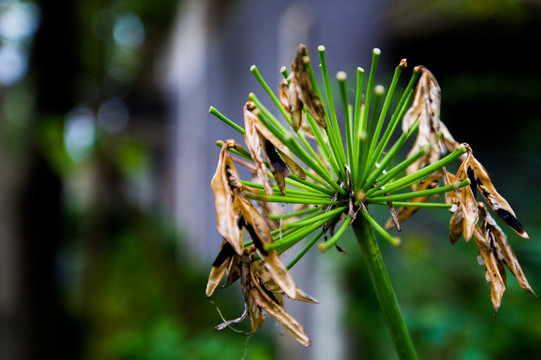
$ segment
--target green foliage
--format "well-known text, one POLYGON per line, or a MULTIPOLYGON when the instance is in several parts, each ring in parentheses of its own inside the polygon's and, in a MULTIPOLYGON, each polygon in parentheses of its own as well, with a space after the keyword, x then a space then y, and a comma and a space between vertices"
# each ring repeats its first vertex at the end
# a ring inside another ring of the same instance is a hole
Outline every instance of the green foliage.
POLYGON ((129 229, 123 229, 111 240, 107 252, 100 262, 100 268, 93 270, 99 273, 99 282, 92 293, 91 306, 92 317, 87 318, 88 330, 83 352, 85 359, 233 359, 240 359, 246 350, 250 359, 270 359, 271 349, 260 339, 250 339, 246 348, 241 335, 226 331, 216 335, 212 329, 219 321, 213 305, 204 300, 204 292, 201 288, 206 279, 206 271, 199 271, 196 265, 189 262, 187 254, 181 255, 181 261, 176 262, 173 253, 175 237, 171 231, 154 222, 154 238, 151 244, 129 229))

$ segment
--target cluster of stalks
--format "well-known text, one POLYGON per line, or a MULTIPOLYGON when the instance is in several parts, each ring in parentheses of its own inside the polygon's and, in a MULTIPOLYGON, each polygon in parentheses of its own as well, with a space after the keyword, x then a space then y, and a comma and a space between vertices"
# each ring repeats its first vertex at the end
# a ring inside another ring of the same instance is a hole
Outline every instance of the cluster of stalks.
POLYGON ((323 89, 319 87, 306 47, 300 44, 290 70, 282 68, 283 79, 275 95, 254 65, 251 70, 280 114, 280 120, 251 92, 244 107, 244 128, 238 125, 211 106, 210 112, 244 136, 245 148, 233 139, 216 142, 221 148, 217 169, 210 185, 214 193, 218 230, 223 239, 218 255, 212 266, 205 294, 209 299, 227 274, 224 288, 240 280, 245 309, 241 316, 218 325, 216 329, 232 328, 248 316, 253 334, 268 315, 275 317, 299 343, 308 346, 310 342, 301 325, 284 310, 283 297, 311 303, 318 302, 298 289, 288 271, 316 244, 322 253, 334 247, 344 253, 338 243, 350 225, 359 244, 395 346, 401 358, 417 358, 400 310, 375 238, 376 233, 396 247, 401 241, 387 231, 394 227, 400 232, 402 223, 422 208, 450 210, 450 241, 454 244, 461 236, 467 241, 473 238, 490 284, 492 305, 497 313, 506 284, 506 267, 517 279, 521 287, 533 293, 509 244, 505 234, 491 215, 488 208, 520 236, 529 238, 507 202, 495 189, 486 170, 474 156, 469 144, 456 142, 440 118, 441 91, 435 77, 423 66, 416 66, 409 81, 401 94, 396 91, 400 76, 407 65, 405 59, 399 62, 387 91, 380 85, 374 85, 380 50, 374 49, 370 71, 365 82, 363 69, 357 67, 355 103, 349 104, 345 72, 338 72, 336 77, 340 94, 341 111, 337 111, 328 73, 324 46, 318 48, 323 89), (390 217, 386 224, 380 225, 370 214, 370 206, 383 206, 389 209, 390 217), (301 241, 305 245, 286 266, 282 261, 280 255, 301 241), (246 167, 253 176, 248 181, 240 178, 237 166, 246 167), (414 142, 404 160, 398 160, 404 145, 414 142), (460 163, 455 174, 446 168, 454 162, 460 163))

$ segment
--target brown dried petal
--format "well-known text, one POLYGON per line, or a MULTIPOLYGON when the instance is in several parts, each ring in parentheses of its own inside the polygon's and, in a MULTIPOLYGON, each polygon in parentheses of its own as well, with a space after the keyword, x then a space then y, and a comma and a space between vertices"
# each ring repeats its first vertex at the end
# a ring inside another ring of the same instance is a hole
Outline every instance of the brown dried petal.
POLYGON ((289 91, 289 87, 288 83, 286 79, 282 79, 279 85, 278 91, 279 99, 280 103, 284 109, 288 112, 290 111, 289 106, 289 98, 290 100, 289 91))
POLYGON ((247 103, 244 108, 244 121, 245 135, 244 133, 245 142, 256 167, 257 173, 262 183, 266 193, 270 195, 273 193, 272 186, 268 175, 266 166, 261 155, 262 149, 261 142, 261 137, 255 125, 254 121, 258 120, 256 116, 246 107, 250 104, 247 103))
MULTIPOLYGON (((255 106, 254 102, 248 101, 245 106, 245 109, 252 113, 254 115, 251 119, 261 136, 274 146, 274 150, 280 154, 282 158, 281 161, 288 161, 286 163, 292 172, 296 175, 304 179, 306 176, 302 169, 293 159, 287 146, 282 143, 279 139, 274 136, 271 131, 267 129, 257 116, 259 110, 255 106)), ((265 145, 266 151, 268 157, 267 145, 265 145)), ((275 158, 271 158, 270 161, 274 160, 279 161, 275 158)))
POLYGON ((222 237, 228 241, 238 255, 242 254, 243 250, 243 244, 240 238, 240 232, 237 225, 240 214, 235 209, 233 205, 234 199, 236 197, 235 192, 241 190, 240 180, 235 166, 229 155, 228 150, 237 146, 233 140, 227 140, 221 150, 219 159, 216 171, 211 181, 211 187, 214 193, 215 206, 216 210, 217 228, 222 237))
POLYGON ((447 152, 451 153, 452 152, 458 148, 459 144, 453 137, 444 123, 440 120, 439 123, 439 130, 441 137, 441 142, 447 151, 447 152))
POLYGON ((289 85, 286 84, 288 87, 288 105, 287 110, 290 115, 291 124, 293 131, 297 132, 301 125, 302 121, 302 116, 303 104, 299 96, 298 91, 298 87, 297 80, 293 77, 289 85))
POLYGON ((514 212, 508 203, 496 190, 491 181, 488 173, 481 163, 470 154, 469 155, 469 165, 472 170, 475 177, 476 184, 482 195, 485 200, 498 216, 519 235, 524 238, 529 239, 528 235, 521 224, 516 217, 514 212))
POLYGON ((476 225, 473 235, 474 240, 479 250, 480 255, 486 268, 486 280, 490 283, 491 291, 491 301, 496 312, 496 314, 501 304, 501 300, 506 288, 506 278, 505 271, 501 262, 497 257, 490 245, 490 240, 485 237, 480 228, 476 225))
MULTIPOLYGON (((297 49, 297 53, 291 67, 293 75, 290 85, 297 94, 300 100, 314 119, 321 127, 326 128, 325 118, 325 111, 321 99, 317 96, 310 80, 306 64, 308 60, 308 53, 306 48, 304 45, 300 44, 297 49)), ((290 94, 290 106, 291 104, 291 92, 290 94)))
POLYGON ((413 103, 404 116, 403 121, 403 129, 405 133, 410 129, 418 118, 419 120, 419 130, 434 148, 439 148, 438 139, 439 141, 439 121, 441 98, 441 90, 435 78, 429 70, 422 66, 417 66, 414 70, 423 72, 418 82, 413 103))
POLYGON ((235 251, 229 243, 224 239, 220 248, 220 250, 214 262, 213 262, 206 289, 206 296, 210 298, 221 281, 231 264, 232 260, 235 255, 235 251))
MULTIPOLYGON (((478 213, 478 207, 473 190, 475 185, 471 184, 456 190, 460 195, 460 205, 463 216, 463 227, 464 225, 463 235, 465 240, 469 241, 472 236, 476 225, 479 218, 478 213)), ((468 155, 459 168, 456 174, 456 181, 459 182, 470 178, 468 177, 469 171, 469 160, 471 157, 471 152, 468 152, 468 155)), ((468 148, 470 146, 464 145, 468 148)))
MULTIPOLYGON (((404 132, 407 132, 418 119, 419 125, 417 139, 409 153, 408 157, 412 155, 427 144, 430 144, 430 148, 427 154, 420 158, 407 169, 408 174, 414 173, 421 168, 431 164, 439 160, 441 156, 440 135, 440 114, 441 90, 435 78, 429 70, 422 66, 417 66, 414 71, 421 71, 422 73, 417 85, 413 103, 404 116, 402 125, 404 132)), ((415 190, 415 185, 412 189, 415 190)))
POLYGON ((284 177, 289 175, 289 169, 283 159, 279 155, 274 146, 271 142, 267 140, 262 137, 262 141, 265 145, 264 147, 265 151, 264 153, 272 173, 277 185, 280 189, 281 193, 285 195, 285 179, 284 177))
POLYGON ((301 128, 305 135, 306 135, 310 138, 315 140, 316 138, 306 119, 306 114, 303 114, 301 124, 301 128))
POLYGON ((296 288, 292 278, 286 268, 281 261, 276 250, 266 250, 264 245, 273 243, 272 237, 268 228, 262 217, 252 205, 246 200, 238 197, 234 199, 238 205, 242 213, 243 225, 249 233, 255 246, 263 260, 272 277, 284 292, 291 298, 295 298, 296 294, 296 288))
POLYGON ((514 253, 507 240, 507 236, 488 212, 486 206, 479 202, 479 209, 480 215, 483 220, 481 227, 481 229, 485 237, 489 239, 495 248, 495 252, 499 260, 503 261, 503 262, 516 278, 522 288, 535 295, 526 278, 514 253))
POLYGON ((241 277, 241 286, 244 299, 250 320, 251 325, 252 333, 256 332, 257 328, 261 327, 264 321, 264 316, 260 308, 254 298, 251 292, 255 285, 252 280, 251 267, 251 260, 250 256, 247 251, 247 253, 240 257, 240 262, 239 262, 241 277))
POLYGON ((302 167, 298 165, 288 153, 285 153, 278 149, 277 150, 283 159, 285 163, 294 175, 302 179, 306 179, 306 174, 302 168, 302 167))
POLYGON ((307 125, 306 116, 302 111, 303 105, 299 98, 294 85, 290 86, 284 78, 280 83, 279 90, 279 99, 282 106, 290 115, 291 125, 294 131, 297 132, 300 127, 304 133, 311 138, 315 140, 315 136, 309 126, 307 125))
MULTIPOLYGON (((446 204, 450 204, 455 206, 451 209, 451 212, 455 212, 458 207, 460 204, 460 194, 456 191, 460 189, 455 189, 457 190, 450 191, 445 193, 446 204)), ((449 172, 444 168, 442 168, 443 178, 445 187, 453 184, 457 184, 455 174, 453 174, 449 172)))
MULTIPOLYGON (((449 227, 450 231, 449 236, 450 242, 454 245, 463 234, 463 215, 461 205, 461 194, 460 189, 456 189, 445 193, 445 199, 447 204, 451 204, 453 206, 449 209, 453 214, 451 217, 449 227)), ((449 172, 444 168, 442 170, 445 187, 453 184, 457 184, 455 175, 449 172)))
MULTIPOLYGON (((252 267, 255 265, 259 266, 261 270, 255 272, 257 276, 262 287, 272 292, 274 296, 278 299, 278 302, 282 305, 282 300, 283 295, 287 295, 281 288, 274 280, 268 269, 262 267, 257 263, 253 263, 252 267)), ((319 302, 305 293, 301 289, 296 288, 296 296, 292 299, 305 302, 312 303, 319 303, 319 302)))
MULTIPOLYGON (((249 295, 251 299, 253 299, 254 304, 249 304, 249 310, 255 306, 254 305, 276 318, 295 339, 304 346, 310 346, 310 340, 299 323, 284 310, 277 300, 271 297, 272 292, 268 291, 265 291, 255 277, 254 270, 251 273, 251 285, 249 289, 249 295)), ((252 314, 250 314, 252 323, 252 330, 255 331, 254 326, 260 326, 258 322, 257 312, 253 311, 256 318, 252 321, 252 314)))
POLYGON ((456 210, 451 217, 449 227, 450 230, 449 237, 450 242, 454 245, 458 240, 463 233, 464 226, 463 223, 463 214, 461 210, 456 210))

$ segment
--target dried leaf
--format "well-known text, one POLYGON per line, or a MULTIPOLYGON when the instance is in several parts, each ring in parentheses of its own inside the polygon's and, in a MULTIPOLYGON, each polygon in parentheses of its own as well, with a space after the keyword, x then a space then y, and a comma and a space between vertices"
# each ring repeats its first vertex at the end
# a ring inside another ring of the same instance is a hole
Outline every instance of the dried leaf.
MULTIPOLYGON (((429 146, 424 149, 427 149, 424 155, 423 155, 417 160, 408 166, 406 170, 407 174, 412 174, 418 171, 424 167, 434 162, 439 160, 439 151, 435 151, 432 147, 429 146)), ((427 145, 428 145, 428 141, 423 134, 419 132, 414 143, 407 156, 408 158, 412 156, 427 145)), ((411 187, 413 191, 417 191, 418 184, 413 184, 411 187)))
POLYGON ((211 181, 211 187, 214 193, 215 206, 216 210, 217 228, 224 239, 228 241, 237 254, 242 254, 243 250, 243 244, 240 238, 240 231, 238 227, 239 213, 233 206, 234 198, 239 197, 235 195, 242 190, 242 185, 238 173, 234 164, 229 155, 228 150, 239 146, 232 140, 227 140, 221 150, 219 160, 216 171, 211 181))
POLYGON ((239 257, 236 253, 235 256, 230 263, 228 271, 228 276, 226 282, 220 289, 225 288, 231 285, 241 278, 241 273, 239 263, 239 257))
MULTIPOLYGON (((317 96, 310 80, 306 64, 308 61, 308 51, 304 45, 300 44, 297 49, 297 53, 291 67, 293 75, 290 84, 290 106, 290 111, 293 112, 291 108, 292 102, 293 94, 297 94, 298 98, 315 120, 321 127, 326 128, 325 117, 325 111, 321 99, 317 96)), ((295 101, 295 105, 297 105, 299 101, 295 101)))

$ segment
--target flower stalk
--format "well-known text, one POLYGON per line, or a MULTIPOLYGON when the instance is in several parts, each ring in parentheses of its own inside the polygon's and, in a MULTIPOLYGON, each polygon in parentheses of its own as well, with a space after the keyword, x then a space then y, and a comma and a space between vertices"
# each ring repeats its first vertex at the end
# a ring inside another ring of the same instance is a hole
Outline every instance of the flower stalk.
POLYGON ((245 148, 233 139, 215 142, 221 148, 218 164, 210 185, 214 193, 218 231, 223 239, 210 273, 206 294, 209 299, 225 277, 224 288, 240 280, 246 310, 239 318, 225 321, 216 330, 235 326, 248 316, 252 334, 261 326, 266 315, 275 317, 300 344, 307 346, 311 344, 301 325, 283 309, 283 297, 311 303, 317 302, 297 288, 288 272, 316 244, 321 253, 334 249, 346 253, 338 244, 351 226, 357 239, 396 349, 401 359, 416 359, 416 354, 376 241, 376 234, 394 246, 399 246, 402 240, 388 231, 392 228, 401 231, 402 224, 421 209, 431 210, 444 209, 451 212, 449 239, 453 245, 461 236, 467 241, 473 238, 490 280, 491 298, 495 311, 499 309, 506 286, 505 266, 516 277, 521 287, 534 294, 507 241, 507 237, 489 212, 489 208, 507 225, 524 238, 528 236, 509 204, 495 189, 486 170, 474 156, 469 144, 456 142, 440 118, 441 90, 433 75, 423 66, 416 67, 396 106, 392 107, 400 77, 407 65, 404 58, 397 66, 386 94, 384 87, 375 83, 375 75, 381 51, 374 48, 370 70, 364 85, 364 70, 357 67, 354 105, 349 103, 346 72, 340 71, 337 75, 341 113, 337 113, 323 45, 318 48, 324 97, 319 87, 306 47, 300 44, 289 71, 284 67, 279 71, 284 75, 276 96, 255 65, 250 70, 281 115, 280 119, 251 92, 244 107, 244 128, 212 107, 208 111, 243 136, 245 148), (390 217, 383 227, 369 212, 374 205, 388 208, 390 217), (304 245, 287 266, 282 263, 280 255, 303 241, 304 245), (250 180, 241 179, 236 165, 246 167, 252 175, 250 180), (408 141, 415 138, 405 159, 398 159, 408 141), (454 174, 446 170, 448 164, 460 161, 459 170, 454 174), (394 137, 400 121, 402 133, 394 137), (488 206, 476 199, 477 191, 488 206))
POLYGON ((386 324, 390 332, 395 348, 400 359, 418 359, 415 350, 401 311, 378 245, 371 227, 363 217, 359 217, 353 222, 352 227, 359 245, 365 263, 369 272, 383 315, 386 324))

